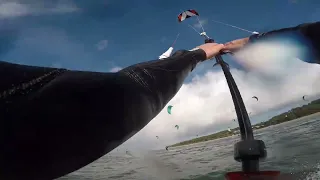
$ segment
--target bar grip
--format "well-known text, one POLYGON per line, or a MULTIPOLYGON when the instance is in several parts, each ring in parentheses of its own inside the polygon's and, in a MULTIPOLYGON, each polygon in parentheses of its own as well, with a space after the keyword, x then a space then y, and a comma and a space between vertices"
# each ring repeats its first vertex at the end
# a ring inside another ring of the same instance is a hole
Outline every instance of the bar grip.
POLYGON ((212 39, 206 38, 205 41, 205 43, 214 43, 214 40, 212 39))

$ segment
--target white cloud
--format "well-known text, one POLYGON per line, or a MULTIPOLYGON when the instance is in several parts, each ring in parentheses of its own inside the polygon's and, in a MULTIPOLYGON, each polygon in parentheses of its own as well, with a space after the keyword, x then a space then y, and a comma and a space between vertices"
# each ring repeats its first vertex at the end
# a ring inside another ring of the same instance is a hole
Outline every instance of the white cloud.
POLYGON ((98 50, 100 51, 105 49, 108 45, 108 40, 102 40, 96 45, 98 50))
MULTIPOLYGON (((289 64, 284 54, 291 54, 298 53, 296 49, 292 47, 284 48, 284 46, 275 44, 271 45, 265 44, 264 46, 258 45, 249 48, 240 52, 236 55, 240 62, 247 67, 251 67, 250 71, 231 69, 234 78, 238 85, 247 108, 248 112, 252 112, 252 120, 264 118, 271 118, 267 111, 276 110, 278 114, 280 109, 289 108, 294 103, 302 103, 302 96, 306 94, 310 97, 318 95, 320 91, 320 66, 316 64, 308 64, 297 59, 291 58, 289 64), (252 96, 260 97, 258 103, 252 96), (277 58, 278 62, 269 60, 277 58), (246 59, 248 63, 244 63, 244 59, 246 59)), ((173 105, 172 115, 168 114, 166 108, 141 131, 123 145, 126 147, 142 149, 156 148, 164 148, 164 146, 184 140, 188 138, 193 138, 197 134, 201 135, 211 133, 215 131, 225 129, 229 126, 236 126, 232 119, 236 117, 232 100, 223 72, 219 71, 211 71, 202 76, 196 76, 192 82, 184 84, 176 95, 168 104, 173 105), (181 127, 178 131, 174 127, 177 123, 181 127), (159 141, 154 137, 159 136, 159 141)))
POLYGON ((194 23, 194 27, 199 28, 200 29, 202 24, 202 26, 203 26, 207 24, 208 20, 206 19, 201 19, 199 24, 199 22, 195 24, 194 23))
POLYGON ((25 16, 32 15, 54 14, 67 13, 78 11, 79 9, 77 6, 70 1, 66 2, 66 1, 63 3, 59 1, 59 2, 53 5, 49 6, 44 6, 43 2, 40 1, 37 3, 24 4, 18 1, 8 1, 6 2, 0 2, 0 18, 8 18, 25 16))
POLYGON ((80 10, 74 3, 70 2, 66 3, 57 3, 54 7, 46 9, 44 9, 44 11, 47 10, 50 14, 50 12, 53 13, 70 13, 75 12, 80 10))
POLYGON ((117 72, 121 70, 123 68, 116 66, 118 67, 114 67, 110 69, 110 72, 117 72))
POLYGON ((0 4, 0 17, 14 17, 27 15, 29 12, 27 7, 21 4, 14 2, 7 2, 9 3, 4 3, 0 4))

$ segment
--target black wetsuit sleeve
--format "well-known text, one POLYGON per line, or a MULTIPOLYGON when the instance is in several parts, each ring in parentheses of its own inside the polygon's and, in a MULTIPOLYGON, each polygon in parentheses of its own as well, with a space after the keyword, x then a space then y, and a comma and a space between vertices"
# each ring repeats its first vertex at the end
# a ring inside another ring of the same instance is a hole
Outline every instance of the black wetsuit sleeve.
POLYGON ((197 64, 205 59, 206 55, 203 50, 187 51, 183 50, 176 53, 171 58, 140 63, 123 69, 116 73, 106 73, 75 71, 71 71, 63 69, 33 67, 1 62, 0 67, 0 74, 2 79, 0 89, 1 121, 0 148, 0 179, 10 180, 15 179, 37 179, 45 180, 60 177, 76 170, 96 160, 124 142, 150 122, 164 107, 180 88, 187 75, 194 69, 197 64))
POLYGON ((306 39, 310 41, 312 45, 312 51, 313 51, 316 58, 315 64, 316 63, 320 63, 320 20, 319 22, 309 23, 300 24, 300 25, 293 27, 279 29, 271 31, 264 33, 254 35, 250 36, 249 41, 250 43, 258 41, 261 39, 264 39, 272 36, 275 35, 288 32, 297 32, 303 35, 306 39))

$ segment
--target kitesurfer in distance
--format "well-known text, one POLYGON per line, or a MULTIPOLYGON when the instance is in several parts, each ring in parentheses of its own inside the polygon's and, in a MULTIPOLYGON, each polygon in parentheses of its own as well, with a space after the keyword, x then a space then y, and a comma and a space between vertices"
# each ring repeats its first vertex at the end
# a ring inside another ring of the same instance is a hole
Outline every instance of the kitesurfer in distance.
MULTIPOLYGON (((213 43, 209 43, 200 46, 190 51, 186 50, 179 50, 169 58, 145 62, 133 65, 123 69, 116 73, 107 73, 80 71, 74 71, 63 69, 28 66, 4 62, 0 62, 0 110, 0 179, 11 180, 21 179, 28 180, 44 180, 57 178, 77 170, 96 160, 109 152, 131 137, 151 121, 165 106, 178 91, 188 75, 198 64, 215 56, 222 50, 231 51, 231 46, 213 43)), ((320 52, 319 43, 319 23, 303 25, 291 30, 299 30, 314 43, 314 48, 320 52)), ((257 40, 269 34, 265 33, 252 38, 257 40)), ((251 42, 249 37, 246 42, 251 42)))

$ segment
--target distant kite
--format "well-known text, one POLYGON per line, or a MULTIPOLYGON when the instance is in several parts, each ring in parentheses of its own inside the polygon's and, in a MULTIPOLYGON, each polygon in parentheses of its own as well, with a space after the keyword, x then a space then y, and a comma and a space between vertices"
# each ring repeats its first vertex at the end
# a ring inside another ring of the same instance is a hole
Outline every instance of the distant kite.
POLYGON ((170 104, 167 108, 168 115, 169 114, 171 114, 171 110, 173 106, 171 105, 170 104))
POLYGON ((301 98, 306 101, 308 101, 306 99, 307 95, 305 95, 301 98))
POLYGON ((254 96, 251 98, 255 98, 258 102, 258 97, 254 96))

